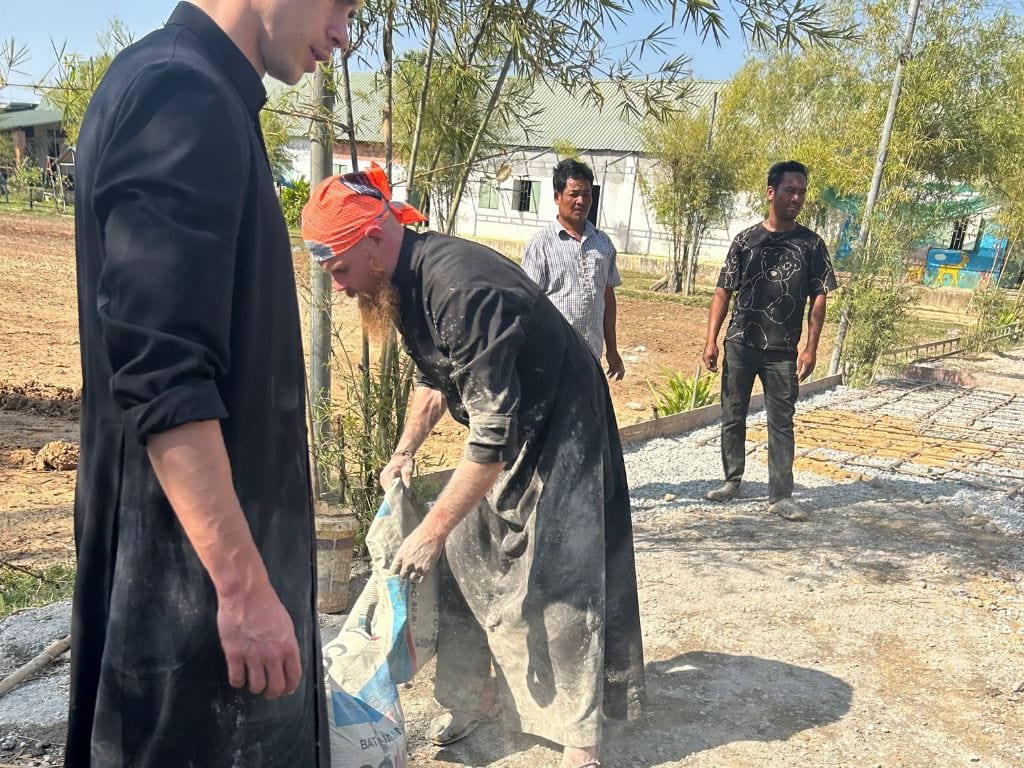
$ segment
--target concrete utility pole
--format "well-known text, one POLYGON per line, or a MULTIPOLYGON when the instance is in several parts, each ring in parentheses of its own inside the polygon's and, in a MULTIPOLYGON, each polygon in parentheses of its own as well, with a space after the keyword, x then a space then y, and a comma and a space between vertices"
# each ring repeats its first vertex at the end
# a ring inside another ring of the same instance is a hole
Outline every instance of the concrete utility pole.
MULTIPOLYGON (((910 8, 902 46, 898 55, 887 113, 882 128, 872 180, 861 222, 859 234, 852 252, 850 281, 847 289, 852 288, 857 276, 856 271, 857 261, 868 239, 873 211, 879 192, 888 152, 890 139, 901 92, 902 80, 904 67, 911 55, 911 49, 920 0, 911 0, 910 8)), ((828 375, 835 375, 839 370, 842 352, 851 319, 851 296, 849 293, 844 300, 828 375)))
MULTIPOLYGON (((331 282, 329 274, 311 259, 310 347, 310 406, 312 415, 314 476, 313 481, 314 496, 319 499, 329 491, 329 476, 317 459, 319 448, 330 434, 329 411, 331 400, 331 282)), ((320 106, 319 113, 322 119, 314 121, 310 138, 311 190, 333 173, 333 133, 330 121, 333 117, 334 101, 333 89, 327 83, 328 73, 322 65, 317 67, 312 79, 313 101, 320 106)))

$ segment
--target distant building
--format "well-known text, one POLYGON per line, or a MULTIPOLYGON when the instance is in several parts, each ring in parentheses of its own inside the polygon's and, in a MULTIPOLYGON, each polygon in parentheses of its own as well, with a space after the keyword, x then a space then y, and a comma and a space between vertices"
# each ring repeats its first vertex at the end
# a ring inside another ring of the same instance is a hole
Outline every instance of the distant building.
POLYGON ((13 148, 12 158, 0 159, 0 165, 9 165, 0 171, 6 174, 27 161, 45 171, 58 158, 65 154, 68 144, 62 125, 62 112, 47 103, 6 102, 0 101, 0 138, 9 141, 13 148))

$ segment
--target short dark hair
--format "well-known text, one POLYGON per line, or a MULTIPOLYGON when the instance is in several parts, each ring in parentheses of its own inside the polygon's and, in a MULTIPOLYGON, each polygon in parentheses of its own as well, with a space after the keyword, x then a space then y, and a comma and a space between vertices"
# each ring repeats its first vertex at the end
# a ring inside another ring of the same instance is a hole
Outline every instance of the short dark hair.
POLYGON ((584 163, 572 158, 566 158, 558 163, 555 167, 553 175, 553 183, 554 191, 559 194, 563 192, 569 179, 573 178, 585 180, 592 185, 594 181, 594 174, 590 167, 584 163))
POLYGON ((768 186, 776 190, 787 172, 798 173, 803 175, 805 179, 809 176, 805 165, 795 160, 789 160, 772 165, 768 173, 768 186))

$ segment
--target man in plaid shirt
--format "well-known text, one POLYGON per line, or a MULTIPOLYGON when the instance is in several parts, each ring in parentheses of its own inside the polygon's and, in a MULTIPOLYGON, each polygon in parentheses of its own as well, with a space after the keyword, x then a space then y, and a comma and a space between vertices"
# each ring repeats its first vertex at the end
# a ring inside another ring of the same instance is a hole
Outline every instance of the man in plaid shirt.
POLYGON ((522 267, 541 288, 572 326, 586 341, 599 360, 604 349, 607 362, 607 377, 618 380, 624 376, 624 365, 617 350, 616 335, 616 302, 614 288, 622 283, 615 263, 616 249, 607 235, 592 225, 587 219, 592 203, 593 171, 585 164, 573 159, 565 159, 556 166, 553 176, 554 197, 558 210, 556 220, 530 240, 524 252, 522 267))

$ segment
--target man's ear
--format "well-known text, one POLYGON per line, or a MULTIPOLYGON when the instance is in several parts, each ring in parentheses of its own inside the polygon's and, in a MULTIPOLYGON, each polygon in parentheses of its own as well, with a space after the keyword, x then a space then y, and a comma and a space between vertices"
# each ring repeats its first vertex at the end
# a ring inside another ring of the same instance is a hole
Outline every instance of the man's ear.
POLYGON ((375 224, 372 224, 367 226, 364 232, 364 236, 374 240, 378 245, 383 237, 383 232, 379 225, 375 224))

